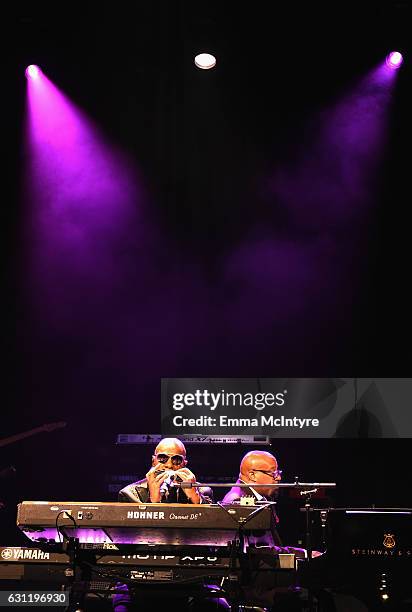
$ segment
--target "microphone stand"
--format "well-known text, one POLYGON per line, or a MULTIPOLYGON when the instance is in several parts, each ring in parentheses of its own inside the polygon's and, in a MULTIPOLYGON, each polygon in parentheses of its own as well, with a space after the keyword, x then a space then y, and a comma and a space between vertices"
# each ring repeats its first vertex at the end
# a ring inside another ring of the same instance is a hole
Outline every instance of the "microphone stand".
POLYGON ((234 487, 243 488, 256 488, 264 486, 265 489, 271 488, 275 490, 285 488, 292 489, 294 488, 298 489, 315 488, 335 488, 337 483, 325 482, 315 482, 309 483, 299 482, 296 476, 296 481, 293 483, 274 483, 261 485, 252 483, 221 483, 223 482, 215 483, 204 483, 183 481, 179 483, 175 482, 174 481, 173 486, 178 486, 182 488, 196 488, 200 487, 223 488, 230 488, 234 487))

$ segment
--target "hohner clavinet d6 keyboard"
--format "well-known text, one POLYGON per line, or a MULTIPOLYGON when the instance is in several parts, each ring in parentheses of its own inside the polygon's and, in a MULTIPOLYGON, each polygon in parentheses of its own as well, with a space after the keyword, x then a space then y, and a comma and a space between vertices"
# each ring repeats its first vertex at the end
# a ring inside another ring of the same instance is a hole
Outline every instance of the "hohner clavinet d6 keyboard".
POLYGON ((140 546, 197 546, 226 547, 236 533, 251 539, 264 538, 267 545, 274 545, 273 536, 274 529, 272 507, 268 504, 253 506, 206 504, 142 504, 130 503, 25 501, 18 505, 17 525, 32 541, 41 543, 52 542, 59 542, 64 538, 77 538, 80 543, 107 542, 140 546))

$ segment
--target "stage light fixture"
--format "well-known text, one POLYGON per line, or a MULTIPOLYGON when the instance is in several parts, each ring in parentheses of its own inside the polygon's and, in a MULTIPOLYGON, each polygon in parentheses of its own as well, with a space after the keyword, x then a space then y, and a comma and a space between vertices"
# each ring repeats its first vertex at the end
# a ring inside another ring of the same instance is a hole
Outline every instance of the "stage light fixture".
POLYGON ((29 65, 26 69, 25 73, 27 78, 35 79, 39 77, 41 72, 40 68, 36 65, 29 65))
POLYGON ((403 57, 401 53, 397 51, 391 51, 393 52, 389 53, 386 59, 386 63, 389 68, 394 69, 398 69, 401 65, 403 62, 403 57))
POLYGON ((214 68, 216 65, 216 59, 212 54, 206 53, 202 53, 197 55, 196 54, 194 61, 195 65, 200 69, 207 70, 214 68))

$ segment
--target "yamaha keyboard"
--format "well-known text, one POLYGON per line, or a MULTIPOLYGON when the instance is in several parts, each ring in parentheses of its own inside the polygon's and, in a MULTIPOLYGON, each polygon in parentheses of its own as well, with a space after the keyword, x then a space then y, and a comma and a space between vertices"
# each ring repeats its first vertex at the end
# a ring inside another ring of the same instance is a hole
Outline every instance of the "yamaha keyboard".
POLYGON ((193 546, 224 547, 237 536, 248 539, 249 543, 260 542, 273 547, 274 519, 272 505, 267 503, 255 506, 207 504, 169 504, 155 503, 147 504, 125 503, 24 501, 18 505, 17 518, 17 525, 31 541, 41 543, 60 542, 64 539, 75 538, 81 543, 105 543, 126 544, 143 547, 151 546, 171 548, 193 546))
MULTIPOLYGON (((239 556, 233 556, 228 549, 219 555, 198 555, 188 547, 178 555, 158 555, 148 551, 144 554, 122 554, 113 544, 98 548, 90 544, 89 550, 85 544, 78 552, 78 559, 74 562, 72 556, 62 551, 61 546, 17 547, 0 547, 0 589, 10 588, 29 589, 49 588, 65 590, 69 588, 84 589, 88 592, 114 592, 119 579, 137 587, 150 587, 150 585, 185 585, 189 581, 193 584, 202 584, 210 578, 226 579, 234 588, 242 579, 242 567, 239 556)), ((295 559, 293 554, 278 554, 270 551, 272 581, 278 585, 288 586, 295 582, 295 559)), ((260 560, 264 557, 261 551, 257 550, 248 555, 248 568, 258 568, 260 560)), ((265 574, 269 570, 262 570, 265 574)))

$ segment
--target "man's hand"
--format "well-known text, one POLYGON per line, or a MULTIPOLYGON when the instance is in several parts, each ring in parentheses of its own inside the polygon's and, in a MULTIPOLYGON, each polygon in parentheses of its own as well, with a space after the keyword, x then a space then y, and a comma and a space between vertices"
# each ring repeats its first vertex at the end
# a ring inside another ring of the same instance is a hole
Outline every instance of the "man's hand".
POLYGON ((150 501, 154 503, 161 501, 161 497, 160 488, 164 481, 170 475, 170 471, 158 465, 152 467, 146 475, 149 491, 150 497, 150 501))
POLYGON ((321 552, 316 550, 312 550, 312 558, 316 558, 322 556, 324 553, 321 552))
MULTIPOLYGON (((290 553, 295 554, 296 557, 301 558, 307 558, 308 556, 307 550, 303 548, 300 548, 288 546, 287 547, 283 547, 290 553)), ((323 555, 324 553, 321 552, 316 550, 312 550, 312 558, 315 558, 323 555)))
MULTIPOLYGON (((191 488, 184 488, 182 489, 187 497, 191 502, 195 504, 200 504, 201 498, 198 489, 193 487, 191 488)), ((181 468, 174 473, 183 481, 188 482, 196 482, 196 478, 194 474, 187 468, 181 468)))

